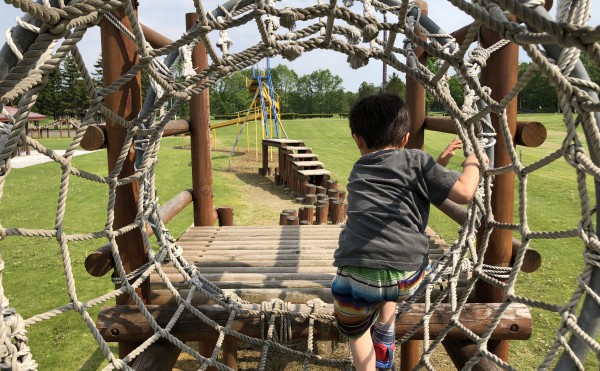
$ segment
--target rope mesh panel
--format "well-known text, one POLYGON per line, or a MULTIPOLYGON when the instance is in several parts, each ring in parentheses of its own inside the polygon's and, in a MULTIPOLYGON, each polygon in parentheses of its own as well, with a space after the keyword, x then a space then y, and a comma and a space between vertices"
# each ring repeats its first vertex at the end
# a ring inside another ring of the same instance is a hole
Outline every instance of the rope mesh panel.
MULTIPOLYGON (((3 110, 9 121, 2 126, 0 146, 0 198, 11 177, 11 160, 17 153, 17 147, 24 142, 59 165, 61 174, 54 228, 44 229, 0 225, 0 236, 9 243, 14 236, 54 238, 59 245, 67 284, 68 303, 24 319, 11 307, 0 284, 3 320, 0 324, 0 367, 24 370, 38 369, 27 343, 26 331, 35 324, 69 312, 77 312, 109 363, 107 369, 128 369, 134 359, 157 340, 167 340, 199 361, 202 368, 230 369, 215 357, 227 334, 262 351, 257 369, 266 369, 266 357, 272 349, 303 362, 305 369, 314 364, 348 368, 348 359, 332 359, 316 354, 312 341, 314 321, 333 321, 332 316, 319 311, 323 303, 311 302, 312 313, 295 312, 279 300, 262 303, 260 309, 250 311, 246 303, 205 279, 201 270, 186 261, 157 212, 159 204, 154 182, 156 161, 164 128, 185 100, 216 83, 220 78, 253 65, 266 57, 280 55, 291 61, 312 50, 325 49, 345 54, 350 67, 358 68, 376 59, 419 81, 445 106, 468 153, 474 151, 480 159, 494 145, 496 136, 502 136, 512 164, 497 169, 491 163, 450 253, 439 262, 428 283, 449 282, 449 289, 433 301, 429 297, 431 286, 423 286, 422 295, 426 295, 427 315, 399 343, 405 342, 421 325, 426 327, 420 366, 432 370, 431 357, 451 329, 456 328, 478 344, 478 350, 465 368, 470 369, 483 357, 506 369, 512 366, 485 349, 491 334, 509 303, 518 302, 558 314, 562 319, 540 369, 550 368, 563 353, 580 369, 584 367, 568 341, 573 334, 599 357, 600 347, 594 334, 586 334, 578 323, 583 299, 599 304, 597 275, 600 246, 594 224, 595 207, 587 182, 600 179, 598 160, 600 149, 598 86, 590 82, 578 59, 583 52, 600 67, 600 28, 587 25, 592 1, 559 1, 556 21, 542 9, 543 1, 485 0, 474 1, 448 0, 448 4, 474 18, 462 45, 441 30, 410 1, 364 1, 362 8, 351 1, 331 1, 300 8, 290 1, 278 2, 271 0, 229 2, 208 14, 201 1, 194 1, 200 23, 170 45, 154 50, 145 39, 130 2, 117 0, 51 1, 5 0, 6 4, 22 10, 38 23, 19 21, 19 26, 40 34, 25 50, 20 50, 8 31, 7 44, 17 61, 0 80, 1 104, 16 103, 18 111, 12 116, 3 110), (508 128, 506 108, 535 71, 526 72, 510 93, 498 102, 476 77, 495 52, 510 42, 519 44, 539 70, 557 89, 566 130, 562 146, 534 164, 522 164, 508 128), (69 52, 75 58, 91 102, 65 154, 60 155, 25 134, 26 119, 51 71, 56 70, 69 52), (525 253, 534 239, 564 238, 577 236, 585 248, 583 268, 567 303, 548 303, 517 293, 517 282, 525 253), (530 175, 562 158, 576 172, 581 219, 567 230, 531 230, 528 220, 527 199, 530 175), (97 90, 82 58, 78 44, 87 30, 104 18, 108 19, 135 43, 140 61, 111 85, 97 90), (96 328, 89 310, 124 294, 130 295, 155 332, 153 336, 122 359, 118 359, 96 328), (79 300, 71 259, 72 243, 91 239, 108 241, 114 256, 116 282, 120 287, 92 300, 79 300), (118 124, 128 132, 114 170, 108 175, 95 174, 73 166, 73 155, 88 128, 99 115, 118 124), (65 212, 69 198, 69 188, 75 177, 102 185, 108 193, 106 228, 101 231, 73 234, 65 232, 65 212), (470 332, 458 319, 462 309, 478 279, 503 289, 507 297, 481 337, 470 332), (105 106, 104 98, 135 77, 142 70, 152 78, 153 95, 137 118, 130 121, 116 115, 105 106), (206 358, 171 334, 172 327, 185 309, 220 334, 212 357, 206 358), (516 223, 508 224, 495 220, 490 207, 493 176, 513 170, 519 184, 519 211, 516 223), (167 326, 160 327, 135 291, 152 274, 159 276, 177 300, 178 310, 167 326), (510 269, 501 270, 486 266, 482 261, 493 229, 518 231, 522 244, 510 269), (146 246, 158 245, 157 251, 148 248, 148 263, 128 275, 124 269, 115 237, 139 228, 146 246), (113 230, 116 188, 136 182, 140 199, 134 223, 113 230), (310 325, 308 346, 305 352, 286 347, 289 319, 303 319, 310 325), (267 331, 262 338, 252 338, 230 329, 234 319, 247 314, 262 316, 267 331), (194 295, 207 296, 231 314, 223 327, 190 304, 194 295), (428 320, 444 300, 451 302, 454 310, 452 319, 438 337, 429 337, 428 320), (256 44, 240 51, 226 31, 242 26, 256 30, 256 44), (189 49, 198 43, 204 44, 212 61, 203 71, 189 68, 189 49), (504 40, 488 48, 471 46, 481 25, 498 31, 504 40), (136 140, 139 159, 134 175, 118 179, 130 146, 136 140), (458 74, 466 95, 461 107, 451 97, 447 78, 451 69, 458 74), (167 265, 175 267, 190 291, 182 298, 163 268, 167 265), (417 47, 442 61, 435 73, 418 61, 417 47), (132 26, 129 30, 108 14, 122 6, 132 26), (459 294, 455 283, 466 269, 474 273, 465 290, 459 294), (492 133, 489 115, 500 117, 500 132, 492 133), (479 247, 475 247, 475 233, 482 223, 484 229, 479 247), (186 66, 183 73, 172 73, 177 62, 186 66), (151 224, 155 236, 150 237, 144 225, 151 224), (212 31, 221 37, 214 43, 209 39, 212 31), (383 30, 391 33, 387 43, 383 41, 383 30), (386 23, 379 18, 384 10, 389 17, 386 23), (508 11, 523 23, 510 20, 508 11)), ((409 310, 411 302, 406 302, 398 310, 409 310)))

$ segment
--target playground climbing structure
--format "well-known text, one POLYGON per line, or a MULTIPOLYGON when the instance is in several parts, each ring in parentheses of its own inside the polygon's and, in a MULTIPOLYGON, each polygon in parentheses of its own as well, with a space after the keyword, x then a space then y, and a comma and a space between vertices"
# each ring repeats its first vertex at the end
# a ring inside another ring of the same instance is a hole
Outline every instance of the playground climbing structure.
MULTIPOLYGON (((170 212, 190 202, 194 204, 194 229, 212 244, 214 228, 207 89, 220 78, 275 54, 291 60, 318 48, 347 54, 350 67, 359 68, 375 58, 406 74, 412 92, 406 96, 413 123, 410 147, 423 147, 425 89, 442 101, 451 119, 453 130, 481 161, 485 151, 490 158, 478 195, 467 211, 457 239, 441 256, 428 284, 421 287, 423 304, 412 302, 400 304, 402 328, 396 330, 402 349, 402 370, 418 366, 433 369, 432 358, 447 345, 460 352, 458 368, 470 369, 483 362, 510 370, 506 339, 528 339, 532 330, 512 320, 531 320, 528 307, 557 318, 557 328, 539 368, 581 369, 600 354, 599 331, 600 254, 595 209, 600 192, 588 192, 588 179, 600 190, 600 107, 597 91, 578 58, 582 52, 600 67, 598 26, 588 25, 592 1, 559 1, 555 20, 549 15, 542 0, 448 1, 446 8, 468 14, 475 21, 449 35, 427 16, 426 3, 406 1, 333 1, 300 8, 292 1, 230 1, 208 13, 202 1, 195 1, 195 12, 185 15, 189 31, 175 41, 165 40, 137 21, 137 1, 51 1, 5 0, 6 6, 15 6, 28 13, 13 31, 0 56, 0 102, 15 102, 18 109, 4 126, 5 144, 0 151, 0 195, 4 195, 11 178, 11 160, 23 142, 54 160, 61 174, 56 214, 35 216, 50 219, 52 227, 0 225, 2 245, 19 238, 54 239, 63 264, 68 300, 57 308, 41 308, 41 313, 22 319, 20 308, 11 308, 0 285, 3 324, 0 328, 2 368, 36 370, 35 354, 29 347, 25 331, 35 331, 37 323, 70 313, 80 318, 108 363, 107 369, 144 369, 144 365, 171 366, 180 351, 191 355, 201 368, 234 369, 235 347, 240 341, 261 351, 256 369, 266 370, 266 361, 273 349, 304 363, 306 369, 315 364, 348 368, 348 359, 330 359, 315 352, 314 339, 335 337, 331 307, 316 298, 302 304, 291 305, 278 299, 252 304, 212 283, 208 266, 196 266, 164 225, 170 212), (91 99, 87 113, 63 156, 24 134, 26 119, 49 75, 69 52, 74 56, 91 99), (559 95, 565 128, 562 147, 550 149, 544 159, 525 165, 516 153, 516 94, 537 69, 550 80, 559 95), (563 303, 548 303, 538 296, 546 287, 530 292, 517 291, 523 260, 533 240, 579 238, 583 247, 581 272, 563 303), (529 174, 557 161, 574 168, 581 218, 564 230, 534 230, 529 223, 530 188, 537 186, 529 174), (193 190, 183 192, 173 208, 160 205, 154 183, 157 157, 166 128, 184 101, 191 101, 192 170, 193 190), (101 230, 74 234, 64 217, 75 177, 105 186, 107 221, 101 230), (78 294, 71 255, 75 242, 93 240, 104 244, 97 270, 114 270, 116 288, 94 299, 85 299, 78 294), (108 173, 97 174, 73 166, 72 156, 97 114, 107 119, 108 173), (105 64, 103 88, 97 90, 84 63, 78 43, 89 28, 101 26, 105 64), (257 29, 256 44, 238 52, 231 47, 226 31, 244 25, 257 29), (200 352, 185 343, 192 327, 210 329, 214 341, 207 352, 200 352), (447 79, 450 68, 460 75, 466 95, 461 107, 450 97, 447 79), (172 298, 168 305, 152 306, 151 288, 158 278, 172 298), (98 318, 114 320, 105 333, 93 318, 91 308, 116 298, 116 305, 103 310, 98 318), (519 46, 531 57, 533 67, 517 79, 516 64, 519 46), (170 69, 179 58, 192 62, 184 79, 175 78, 170 69), (139 72, 145 70, 154 84, 141 105, 139 72), (304 352, 285 346, 288 333, 308 339, 304 352), (426 57, 440 58, 441 68, 434 73, 425 66, 426 57), (515 233, 522 243, 511 253, 503 249, 515 233), (208 35, 218 31, 222 49, 218 52, 208 35), (106 342, 122 335, 117 355, 106 342), (518 182, 518 212, 513 213, 514 183, 518 182), (474 291, 482 291, 490 296, 470 301, 474 291), (385 43, 380 36, 383 31, 391 31, 385 43), (382 10, 388 13, 387 21, 380 20, 382 10), (211 305, 194 304, 203 299, 211 305)), ((302 235, 316 236, 319 226, 283 226, 266 231, 272 238, 289 237, 292 242, 274 254, 273 267, 292 256, 294 278, 316 258, 314 254, 296 249, 302 235)), ((264 286, 286 283, 289 272, 252 273, 264 286)), ((238 236, 223 227, 222 236, 248 242, 256 231, 238 236)))
MULTIPOLYGON (((260 138, 256 129, 255 134, 255 147, 258 153, 259 143, 261 139, 271 139, 288 138, 281 121, 280 108, 280 99, 273 86, 270 65, 270 58, 266 58, 266 65, 265 69, 261 69, 256 65, 252 66, 250 78, 246 77, 246 88, 253 97, 248 109, 237 113, 237 118, 232 119, 212 124, 213 134, 216 137, 215 129, 232 125, 240 125, 237 136, 230 154, 233 154, 245 129, 248 138, 248 126, 250 122, 260 123, 260 138)), ((247 151, 249 151, 249 141, 247 138, 247 151)))

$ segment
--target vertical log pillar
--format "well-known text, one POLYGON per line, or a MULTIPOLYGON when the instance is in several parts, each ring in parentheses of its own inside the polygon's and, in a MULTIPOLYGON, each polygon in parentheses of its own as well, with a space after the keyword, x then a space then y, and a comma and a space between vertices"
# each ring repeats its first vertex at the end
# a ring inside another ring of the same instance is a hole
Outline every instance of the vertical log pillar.
MULTIPOLYGON (((212 181, 212 168, 210 138, 210 125, 209 90, 206 89, 190 98, 190 126, 192 169, 194 220, 194 226, 210 226, 214 224, 213 188, 212 181)), ((204 45, 198 44, 192 49, 192 64, 199 72, 208 66, 208 57, 204 45)), ((186 26, 188 30, 197 23, 197 13, 186 13, 186 26)))
MULTIPOLYGON (((422 149, 424 144, 424 125, 426 114, 426 97, 424 87, 415 79, 407 75, 406 88, 406 97, 405 101, 411 120, 411 125, 409 141, 406 146, 408 148, 417 148, 422 149)), ((405 371, 412 370, 417 366, 419 361, 420 347, 419 341, 413 340, 409 340, 401 345, 401 357, 400 370, 405 371)), ((417 0, 416 2, 423 14, 428 15, 428 6, 426 2, 417 0)), ((419 56, 419 60, 422 64, 426 57, 420 47, 416 52, 419 56)), ((426 37, 421 35, 422 40, 426 37)))
MULTIPOLYGON (((492 99, 499 101, 508 93, 518 80, 518 46, 514 44, 509 44, 498 50, 488 59, 486 67, 481 71, 481 84, 492 89, 492 99)), ((514 207, 514 172, 495 176, 491 201, 492 211, 496 220, 503 223, 512 223, 514 207)), ((486 264, 505 267, 510 265, 512 253, 512 231, 496 229, 492 232, 484 260, 486 264)), ((492 113, 491 118, 494 129, 497 134, 494 150, 494 167, 502 167, 511 163, 506 147, 506 143, 499 129, 499 118, 492 113)), ((504 298, 504 291, 480 280, 476 286, 476 300, 481 303, 492 302, 502 302, 504 298)), ((488 349, 503 360, 508 361, 509 341, 490 341, 488 349)), ((513 140, 516 132, 517 112, 517 102, 515 98, 507 107, 506 112, 509 128, 513 140)), ((501 39, 496 31, 483 27, 480 32, 482 45, 485 49, 501 39)))
MULTIPOLYGON (((105 18, 100 23, 104 87, 115 82, 124 73, 137 63, 138 57, 134 42, 128 39, 105 18)), ((137 116, 141 108, 141 78, 139 74, 115 92, 105 97, 105 104, 110 110, 127 120, 132 120, 137 116)), ((116 238, 125 271, 130 272, 143 265, 146 261, 146 250, 139 230, 135 229, 116 238)), ((117 229, 133 222, 136 216, 137 182, 132 184, 120 186, 116 189, 116 198, 113 229, 117 229)), ((126 129, 107 118, 107 147, 108 167, 109 173, 114 170, 127 133, 126 129)), ((122 171, 117 177, 122 178, 132 175, 134 171, 135 152, 132 146, 123 165, 122 171)), ((122 358, 135 348, 138 344, 127 342, 119 342, 119 356, 122 358)), ((143 301, 148 303, 150 290, 148 279, 136 291, 143 301)), ((119 8, 113 12, 114 16, 128 28, 132 28, 123 8, 119 8)), ((131 298, 125 294, 116 298, 117 305, 134 304, 131 298)))
MULTIPOLYGON (((210 125, 209 90, 205 89, 201 92, 192 96, 190 100, 190 127, 192 170, 192 183, 194 215, 194 226, 212 226, 215 221, 215 216, 213 202, 212 165, 211 156, 210 125)), ((203 44, 197 44, 192 50, 192 64, 197 71, 201 71, 208 66, 208 57, 203 44)), ((207 342, 199 339, 199 352, 206 357, 210 357, 215 346, 215 342, 207 342)), ((186 13, 186 30, 192 28, 198 21, 196 13, 186 13)), ((209 366, 209 370, 215 369, 209 366)))

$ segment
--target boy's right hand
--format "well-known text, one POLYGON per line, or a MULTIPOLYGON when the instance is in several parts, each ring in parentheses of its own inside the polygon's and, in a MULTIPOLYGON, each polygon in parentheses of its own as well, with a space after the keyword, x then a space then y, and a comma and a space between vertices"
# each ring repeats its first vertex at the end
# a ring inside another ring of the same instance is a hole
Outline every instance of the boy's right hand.
POLYGON ((447 166, 451 158, 455 155, 455 151, 462 148, 462 141, 458 138, 454 138, 450 144, 444 149, 438 157, 436 161, 439 164, 445 167, 447 166))

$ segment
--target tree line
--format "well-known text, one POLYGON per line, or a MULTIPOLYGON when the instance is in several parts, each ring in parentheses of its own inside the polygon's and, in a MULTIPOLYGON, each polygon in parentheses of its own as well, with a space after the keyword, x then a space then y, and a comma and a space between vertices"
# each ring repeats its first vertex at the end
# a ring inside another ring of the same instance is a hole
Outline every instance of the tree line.
MULTIPOLYGON (((357 91, 353 92, 343 89, 343 79, 328 69, 319 69, 309 74, 301 76, 285 65, 280 64, 270 70, 273 87, 279 98, 281 112, 286 113, 311 114, 330 114, 347 113, 352 104, 358 99, 382 91, 381 86, 366 81, 361 83, 357 91)), ((47 84, 38 97, 34 110, 54 118, 67 115, 82 118, 89 104, 89 96, 85 89, 83 79, 72 56, 67 56, 59 68, 49 75, 47 84)), ((247 80, 251 78, 253 72, 249 69, 238 71, 217 81, 210 91, 210 105, 211 113, 216 115, 231 114, 248 109, 254 97, 246 88, 247 80)), ((555 112, 559 110, 556 90, 538 70, 517 96, 519 112, 555 112)), ((389 76, 384 90, 396 94, 404 98, 406 93, 406 85, 399 75, 394 72, 389 76)), ((459 106, 463 103, 463 90, 457 75, 448 78, 449 89, 453 98, 459 106)), ((587 56, 582 54, 582 61, 587 70, 592 82, 600 85, 600 70, 587 56)), ((92 77, 97 87, 102 87, 102 65, 100 57, 95 63, 92 77)), ((443 104, 435 99, 431 94, 427 94, 426 101, 428 111, 444 111, 443 104)), ((532 65, 528 61, 519 64, 519 77, 532 65)), ((434 72, 440 67, 439 63, 433 60, 428 60, 428 68, 434 72)), ((148 75, 144 73, 142 77, 143 95, 149 85, 148 75)), ((182 117, 187 117, 189 110, 186 102, 179 111, 182 117)))

